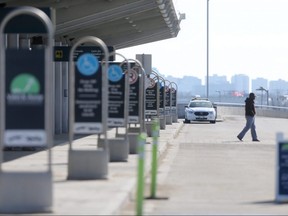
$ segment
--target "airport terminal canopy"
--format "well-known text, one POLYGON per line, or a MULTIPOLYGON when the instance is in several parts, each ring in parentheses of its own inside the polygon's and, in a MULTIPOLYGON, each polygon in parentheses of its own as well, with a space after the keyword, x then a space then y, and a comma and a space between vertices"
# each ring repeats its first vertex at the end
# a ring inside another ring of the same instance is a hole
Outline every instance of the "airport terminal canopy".
POLYGON ((45 7, 52 7, 55 11, 56 33, 55 37, 56 41, 60 41, 72 45, 74 41, 83 36, 95 36, 102 39, 107 45, 112 46, 116 49, 124 48, 176 37, 180 29, 180 21, 176 13, 172 0, 0 0, 0 7, 13 7, 22 6, 45 7))

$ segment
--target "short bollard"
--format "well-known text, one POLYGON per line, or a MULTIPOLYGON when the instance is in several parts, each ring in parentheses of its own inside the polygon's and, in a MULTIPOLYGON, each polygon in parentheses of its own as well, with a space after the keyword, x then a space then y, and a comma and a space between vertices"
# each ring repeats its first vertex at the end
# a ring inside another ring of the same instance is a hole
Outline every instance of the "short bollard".
POLYGON ((136 205, 136 215, 140 216, 143 215, 143 203, 144 185, 144 178, 145 160, 145 149, 146 137, 146 133, 140 133, 138 137, 138 176, 137 187, 137 191, 136 200, 137 198, 136 205))
POLYGON ((149 199, 168 199, 168 197, 158 197, 156 196, 157 188, 157 179, 158 161, 158 156, 157 158, 158 150, 158 140, 160 127, 158 118, 153 120, 152 129, 152 134, 153 138, 152 151, 151 170, 151 179, 150 192, 150 196, 146 198, 149 199))
POLYGON ((152 126, 152 134, 153 138, 152 151, 152 156, 151 173, 151 186, 150 190, 151 194, 150 193, 150 198, 156 198, 157 182, 157 171, 158 163, 157 159, 158 147, 158 137, 160 128, 158 120, 154 120, 152 126))

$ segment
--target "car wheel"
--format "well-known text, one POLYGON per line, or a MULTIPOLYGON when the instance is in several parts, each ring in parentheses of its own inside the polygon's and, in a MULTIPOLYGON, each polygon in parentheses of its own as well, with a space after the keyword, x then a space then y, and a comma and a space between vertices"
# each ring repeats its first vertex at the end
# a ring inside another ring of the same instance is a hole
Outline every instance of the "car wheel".
POLYGON ((190 120, 187 120, 185 117, 184 122, 185 123, 190 123, 190 120))
POLYGON ((212 121, 210 121, 210 123, 215 124, 216 122, 216 120, 212 121))

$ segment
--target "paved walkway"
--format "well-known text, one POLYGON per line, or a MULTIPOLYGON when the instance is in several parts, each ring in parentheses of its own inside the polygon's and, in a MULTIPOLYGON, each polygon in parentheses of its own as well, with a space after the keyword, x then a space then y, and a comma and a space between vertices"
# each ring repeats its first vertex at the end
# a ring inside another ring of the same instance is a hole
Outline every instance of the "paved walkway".
MULTIPOLYGON (((193 155, 191 168, 197 173, 197 178, 192 178, 191 189, 194 194, 193 199, 195 215, 206 213, 214 214, 220 203, 224 212, 233 213, 235 209, 240 208, 243 204, 248 203, 256 209, 260 207, 268 208, 272 205, 277 208, 273 203, 275 174, 274 166, 275 160, 275 132, 287 132, 287 119, 280 119, 257 117, 256 122, 257 129, 261 143, 253 143, 249 134, 244 138, 244 142, 237 141, 236 134, 244 127, 245 119, 241 116, 225 116, 224 121, 213 124, 193 124, 184 125, 181 119, 171 125, 166 125, 166 129, 160 131, 158 156, 161 160, 158 177, 160 186, 159 196, 168 196, 170 201, 174 197, 169 192, 173 191, 175 181, 168 178, 170 170, 178 171, 185 161, 182 157, 189 157, 188 149, 193 155), (258 190, 259 198, 249 197, 248 201, 243 195, 240 204, 235 206, 228 211, 225 210, 225 200, 234 201, 238 196, 232 193, 222 194, 220 189, 225 190, 226 182, 232 191, 234 186, 241 190, 240 184, 246 181, 245 190, 253 190, 254 186, 249 184, 249 179, 253 177, 254 170, 260 173, 251 183, 255 184, 262 179, 262 174, 267 174, 265 184, 258 185, 265 191, 258 190), (222 177, 226 179, 219 189, 208 187, 216 176, 222 177), (243 169, 247 165, 250 171, 244 175, 237 172, 236 167, 243 169), (225 164, 227 157, 231 160, 229 166, 225 165, 226 169, 217 169, 225 164), (220 199, 219 204, 214 197, 211 202, 206 202, 205 198, 214 196, 220 199), (175 160, 180 147, 184 151, 175 160), (214 167, 211 172, 203 172, 210 167, 214 167), (234 182, 237 175, 243 180, 234 182), (192 184, 200 186, 193 189, 192 184), (207 181, 209 184, 200 184, 207 181), (204 211, 211 208, 210 212, 204 211), (267 182, 269 187, 264 186, 267 182), (253 166, 248 165, 252 162, 253 166), (168 187, 164 186, 167 182, 168 187)), ((53 192, 53 208, 51 213, 37 213, 33 215, 125 215, 130 214, 135 215, 135 203, 128 205, 129 201, 135 201, 135 195, 138 155, 130 154, 127 162, 109 162, 108 180, 67 180, 68 147, 67 136, 59 135, 55 137, 56 146, 52 150, 53 192)), ((47 151, 4 151, 5 162, 2 166, 4 170, 38 170, 47 167, 47 151)), ((76 139, 74 145, 83 148, 93 148, 97 145, 95 135, 76 139)), ((152 137, 147 137, 145 170, 148 177, 151 167, 151 149, 152 137)), ((155 211, 155 201, 145 201, 145 215, 153 215, 155 211)), ((182 206, 175 205, 181 209, 174 211, 166 209, 165 213, 181 213, 182 206)), ((182 181, 193 175, 183 175, 182 181)), ((280 208, 286 210, 288 205, 281 205, 280 208)), ((160 201, 156 201, 156 205, 164 205, 160 201)), ((156 213, 163 214, 159 207, 156 213)), ((183 197, 188 200, 191 196, 183 197)), ((244 213, 239 210, 239 214, 244 213)), ((186 193, 185 189, 182 195, 186 193)))
MULTIPOLYGON (((245 120, 243 116, 226 116, 224 121, 215 124, 197 123, 185 124, 176 138, 169 147, 168 153, 161 162, 158 168, 158 184, 157 197, 166 197, 169 199, 151 199, 145 200, 144 207, 144 215, 268 215, 272 216, 281 215, 288 215, 288 203, 280 204, 275 201, 276 169, 276 132, 283 132, 285 139, 288 139, 287 126, 287 119, 282 119, 257 117, 256 121, 257 131, 261 142, 252 142, 251 133, 247 133, 242 142, 237 139, 236 136, 245 124, 245 120)), ((122 215, 133 215, 133 208, 136 204, 131 201, 130 206, 123 210, 122 215)), ((147 179, 147 186, 149 186, 149 179, 147 179)))
MULTIPOLYGON (((50 215, 115 215, 119 214, 119 210, 129 199, 135 195, 134 191, 136 184, 138 158, 138 154, 130 154, 127 162, 110 162, 108 166, 108 180, 67 180, 68 146, 69 148, 67 135, 56 135, 55 140, 56 146, 53 147, 52 152, 53 189, 53 212, 47 214, 50 215)), ((4 151, 4 157, 6 162, 3 165, 3 170, 44 170, 47 166, 47 151, 4 151)), ((180 121, 171 125, 166 125, 166 130, 160 130, 158 158, 165 152, 167 144, 175 137, 184 124, 180 121)), ((77 139, 73 144, 74 147, 87 148, 96 148, 96 136, 89 136, 77 139)), ((145 173, 148 175, 151 167, 151 148, 152 138, 147 136, 145 173)), ((40 215, 44 215, 42 212, 40 215)))

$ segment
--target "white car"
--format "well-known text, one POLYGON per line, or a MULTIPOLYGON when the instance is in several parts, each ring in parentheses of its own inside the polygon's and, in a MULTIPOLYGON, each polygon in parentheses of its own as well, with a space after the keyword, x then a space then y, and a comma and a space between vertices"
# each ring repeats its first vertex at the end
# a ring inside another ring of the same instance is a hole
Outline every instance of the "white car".
POLYGON ((216 118, 217 116, 216 111, 214 107, 212 102, 207 99, 206 99, 194 98, 196 99, 192 99, 186 107, 185 105, 185 118, 184 123, 189 123, 192 121, 208 121, 211 123, 216 123, 216 118))

